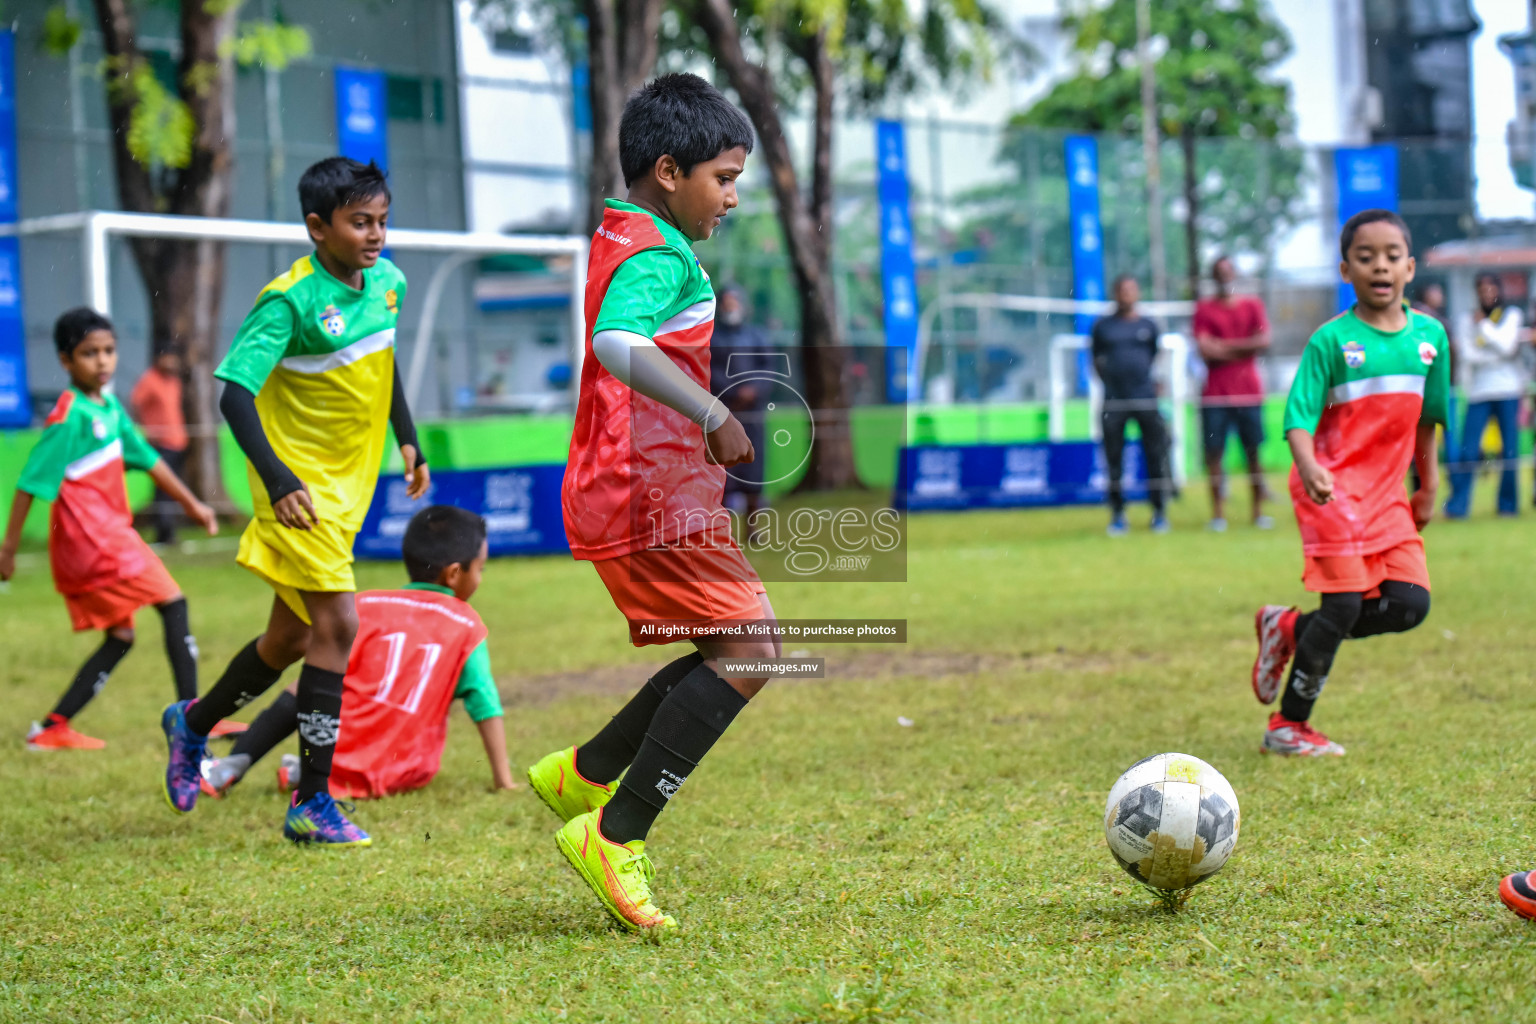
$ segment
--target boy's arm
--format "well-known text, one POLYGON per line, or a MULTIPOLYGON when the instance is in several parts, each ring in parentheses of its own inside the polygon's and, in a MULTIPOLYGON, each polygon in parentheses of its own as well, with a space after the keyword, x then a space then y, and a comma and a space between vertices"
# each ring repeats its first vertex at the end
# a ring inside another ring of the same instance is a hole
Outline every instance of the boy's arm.
POLYGON ((1438 449, 1435 422, 1421 420, 1416 429, 1414 459, 1419 486, 1410 499, 1410 506, 1416 527, 1421 531, 1431 520, 1433 516, 1439 478, 1438 449))
POLYGON ((404 461, 404 476, 408 485, 407 496, 412 499, 418 498, 425 494, 430 483, 430 473, 426 461, 422 456, 415 426, 408 406, 399 372, 398 362, 394 365, 390 418, 390 422, 404 461))
POLYGON ((1334 483, 1331 472, 1320 465, 1316 457, 1314 435, 1325 407, 1332 378, 1332 350, 1324 339, 1315 334, 1305 348, 1286 401, 1283 427, 1300 479, 1309 498, 1319 505, 1327 503, 1332 497, 1334 483))
POLYGON ((252 464, 266 489, 277 521, 287 527, 309 531, 319 520, 305 485, 278 457, 264 431, 255 403, 255 394, 243 385, 227 380, 219 406, 238 445, 252 464))
POLYGON ((209 536, 215 536, 218 530, 216 515, 211 507, 197 499, 178 476, 173 472, 162 458, 149 469, 149 474, 159 488, 180 504, 188 516, 204 528, 209 536))
POLYGON ((475 723, 491 766, 493 779, 493 790, 515 790, 519 788, 512 777, 506 751, 503 723, 503 717, 498 715, 475 723))
POLYGON ((475 722, 491 765, 494 789, 517 789, 512 779, 506 753, 503 726, 503 709, 491 669, 487 643, 483 639, 466 659, 458 677, 454 697, 463 699, 466 711, 475 722))
POLYGON ((1328 503, 1332 497, 1334 482, 1331 472, 1318 463, 1315 453, 1314 436, 1303 428, 1292 428, 1287 430, 1286 435, 1300 479, 1309 498, 1319 505, 1328 503))
POLYGON ((33 496, 25 491, 18 489, 14 494, 4 538, 0 543, 0 581, 8 581, 15 574, 15 556, 19 543, 23 525, 33 503, 33 496))

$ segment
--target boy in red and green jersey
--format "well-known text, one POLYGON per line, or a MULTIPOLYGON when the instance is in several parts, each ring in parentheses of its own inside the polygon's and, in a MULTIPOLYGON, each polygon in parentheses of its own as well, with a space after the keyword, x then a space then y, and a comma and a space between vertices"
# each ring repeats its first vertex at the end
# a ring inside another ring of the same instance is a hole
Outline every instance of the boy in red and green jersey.
POLYGON ((1284 426, 1295 460, 1289 483, 1303 545, 1305 587, 1321 595, 1318 611, 1304 614, 1280 605, 1265 605, 1255 616, 1260 650, 1251 678, 1256 697, 1268 705, 1278 696, 1287 661, 1292 662, 1279 711, 1272 715, 1262 749, 1287 755, 1341 755, 1345 750, 1310 726, 1308 719, 1343 640, 1405 631, 1421 623, 1429 611, 1429 579, 1421 531, 1432 516, 1438 477, 1435 426, 1446 422, 1449 396, 1449 342, 1440 321, 1407 307, 1402 291, 1415 272, 1408 228, 1394 212, 1370 209, 1349 220, 1341 234, 1341 275, 1356 288, 1356 305, 1324 325, 1310 338, 1287 400, 1284 426), (1418 488, 1410 498, 1403 481, 1411 464, 1417 469, 1418 488))
POLYGON ((117 349, 112 324, 94 310, 81 307, 64 313, 54 327, 60 362, 72 381, 54 406, 20 476, 4 540, 0 542, 0 579, 10 579, 22 527, 34 499, 50 500, 49 555, 55 586, 63 597, 75 632, 101 630, 105 636, 42 725, 34 723, 27 739, 29 749, 100 749, 105 743, 74 731, 69 723, 99 691, 133 643, 135 612, 146 605, 155 606, 164 620, 166 648, 179 698, 192 700, 197 694, 196 644, 190 633, 186 599, 160 560, 134 529, 126 494, 125 469, 144 470, 212 535, 217 530, 213 511, 189 492, 133 423, 117 398, 105 390, 116 369, 117 349))

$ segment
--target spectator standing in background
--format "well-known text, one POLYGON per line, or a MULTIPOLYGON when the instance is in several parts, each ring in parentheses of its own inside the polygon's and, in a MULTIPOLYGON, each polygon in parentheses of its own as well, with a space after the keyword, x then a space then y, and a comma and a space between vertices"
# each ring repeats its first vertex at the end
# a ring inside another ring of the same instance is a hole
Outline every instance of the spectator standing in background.
POLYGON ((744 515, 750 532, 752 515, 762 506, 762 493, 767 452, 765 421, 772 383, 765 375, 778 369, 773 358, 776 350, 766 332, 759 325, 748 323, 744 289, 737 285, 727 285, 718 292, 714 332, 710 342, 710 392, 721 399, 743 426, 755 453, 753 462, 734 466, 726 471, 724 506, 744 515))
POLYGON ((1226 531, 1224 456, 1228 435, 1236 432, 1244 453, 1251 483, 1253 524, 1260 529, 1272 529, 1274 522, 1262 509, 1266 491, 1258 454, 1264 438, 1262 407, 1264 392, 1256 364, 1256 355, 1270 345, 1270 328, 1262 299, 1235 294, 1236 269, 1230 259, 1222 255, 1212 264, 1211 275, 1216 287, 1216 296, 1197 302, 1192 327, 1197 347, 1208 369, 1202 396, 1202 424, 1205 460, 1212 495, 1212 517, 1207 528, 1217 533, 1226 531))
POLYGON ((1152 370, 1158 351, 1158 328, 1154 321, 1139 314, 1136 308, 1140 287, 1134 277, 1122 274, 1114 283, 1115 312, 1094 322, 1091 334, 1092 362, 1104 388, 1102 434, 1107 476, 1107 492, 1111 513, 1109 536, 1123 536, 1129 531, 1124 511, 1122 475, 1126 424, 1132 419, 1138 424, 1147 471, 1149 496, 1153 508, 1152 531, 1165 534, 1170 527, 1164 510, 1169 483, 1167 430, 1158 408, 1152 370))
POLYGON ((1479 308, 1470 337, 1461 339, 1457 355, 1467 407, 1460 438, 1460 450, 1451 467, 1452 495, 1445 508, 1446 518, 1463 519, 1469 514, 1475 474, 1481 455, 1482 438, 1490 418, 1497 420, 1502 456, 1498 505, 1498 514, 1511 517, 1518 513, 1517 477, 1519 405, 1526 389, 1526 374, 1521 353, 1523 318, 1520 308, 1505 303, 1497 276, 1487 273, 1479 274, 1476 284, 1479 308))
MULTIPOLYGON (((1446 295, 1443 287, 1438 281, 1428 281, 1418 289, 1418 299, 1411 304, 1413 309, 1433 317, 1441 323, 1452 346, 1447 352, 1450 380, 1457 381, 1456 338, 1448 312, 1446 295)), ((1443 439, 1441 463, 1448 466, 1458 461, 1460 449, 1457 430, 1459 419, 1457 412, 1457 398, 1453 391, 1447 396, 1448 410, 1443 439)), ((1417 469, 1410 469, 1414 489, 1418 488, 1417 469)))
MULTIPOLYGON (((137 381, 130 395, 131 411, 152 446, 177 478, 183 475, 188 439, 183 409, 181 356, 176 350, 166 349, 157 354, 151 366, 137 381)), ((156 488, 153 509, 157 544, 168 544, 174 542, 177 505, 166 493, 156 488)))

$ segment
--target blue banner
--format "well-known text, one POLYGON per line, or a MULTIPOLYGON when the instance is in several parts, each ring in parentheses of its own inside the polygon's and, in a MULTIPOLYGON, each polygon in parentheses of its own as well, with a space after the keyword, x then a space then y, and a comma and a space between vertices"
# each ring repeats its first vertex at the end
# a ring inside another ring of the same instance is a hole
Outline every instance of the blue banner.
POLYGON ((911 363, 916 351, 918 328, 918 303, 910 210, 908 177, 903 124, 899 121, 881 120, 876 122, 876 138, 881 235, 881 263, 883 286, 885 339, 887 347, 887 401, 898 403, 907 401, 909 382, 917 369, 911 363))
MULTIPOLYGON (((912 511, 1098 504, 1106 501, 1107 474, 1101 446, 1094 441, 1003 445, 939 446, 902 447, 892 507, 912 511)), ((1127 500, 1138 501, 1147 498, 1146 471, 1139 441, 1126 444, 1121 483, 1127 500)))
POLYGON ((560 491, 565 468, 564 463, 462 471, 434 471, 428 495, 413 501, 406 496, 406 482, 395 473, 381 477, 370 508, 355 541, 354 554, 358 559, 399 560, 405 528, 416 511, 434 503, 452 505, 473 511, 486 518, 489 553, 494 556, 546 554, 570 551, 563 526, 560 491))
POLYGON ((382 71, 350 68, 338 66, 334 70, 337 129, 340 154, 363 163, 373 160, 382 169, 388 169, 386 76, 382 71))
MULTIPOLYGON (((26 366, 25 336, 22 313, 21 270, 19 239, 13 236, 0 239, 0 427, 28 427, 32 417, 26 366)), ((0 31, 0 223, 15 223, 19 216, 16 121, 14 34, 9 29, 0 31)))
MULTIPOLYGON (((1071 231, 1070 238, 1074 283, 1073 297, 1079 300, 1099 301, 1106 298, 1106 279, 1103 255, 1103 242, 1099 195, 1099 172, 1096 140, 1091 136, 1069 136, 1063 141, 1067 176, 1069 212, 1071 231)), ((1088 334, 1096 317, 1080 313, 1076 319, 1076 331, 1080 334, 1088 334)))
MULTIPOLYGON (((1367 209, 1379 208, 1396 211, 1399 205, 1398 151, 1396 145, 1388 143, 1369 147, 1336 149, 1334 153, 1337 188, 1338 223, 1340 227, 1351 217, 1367 209)), ((1353 305, 1355 298, 1352 286, 1344 282, 1339 282, 1337 308, 1341 311, 1353 305)))

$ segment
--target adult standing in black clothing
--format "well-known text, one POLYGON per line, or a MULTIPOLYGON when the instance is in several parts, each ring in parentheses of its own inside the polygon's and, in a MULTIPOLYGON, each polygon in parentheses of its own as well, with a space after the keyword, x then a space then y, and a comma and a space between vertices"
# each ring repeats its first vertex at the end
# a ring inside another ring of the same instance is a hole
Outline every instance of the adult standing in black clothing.
POLYGON ((1158 351, 1158 325, 1138 313, 1139 286, 1134 276, 1122 275, 1114 282, 1115 313, 1097 320, 1091 332, 1093 366, 1104 386, 1102 419, 1103 446, 1108 478, 1107 491, 1112 517, 1108 531, 1111 536, 1123 536, 1128 530, 1124 509, 1122 474, 1126 424, 1134 419, 1140 433, 1147 470, 1149 496, 1153 509, 1152 530, 1161 534, 1169 529, 1165 508, 1169 480, 1167 430, 1158 408, 1152 370, 1158 351))

